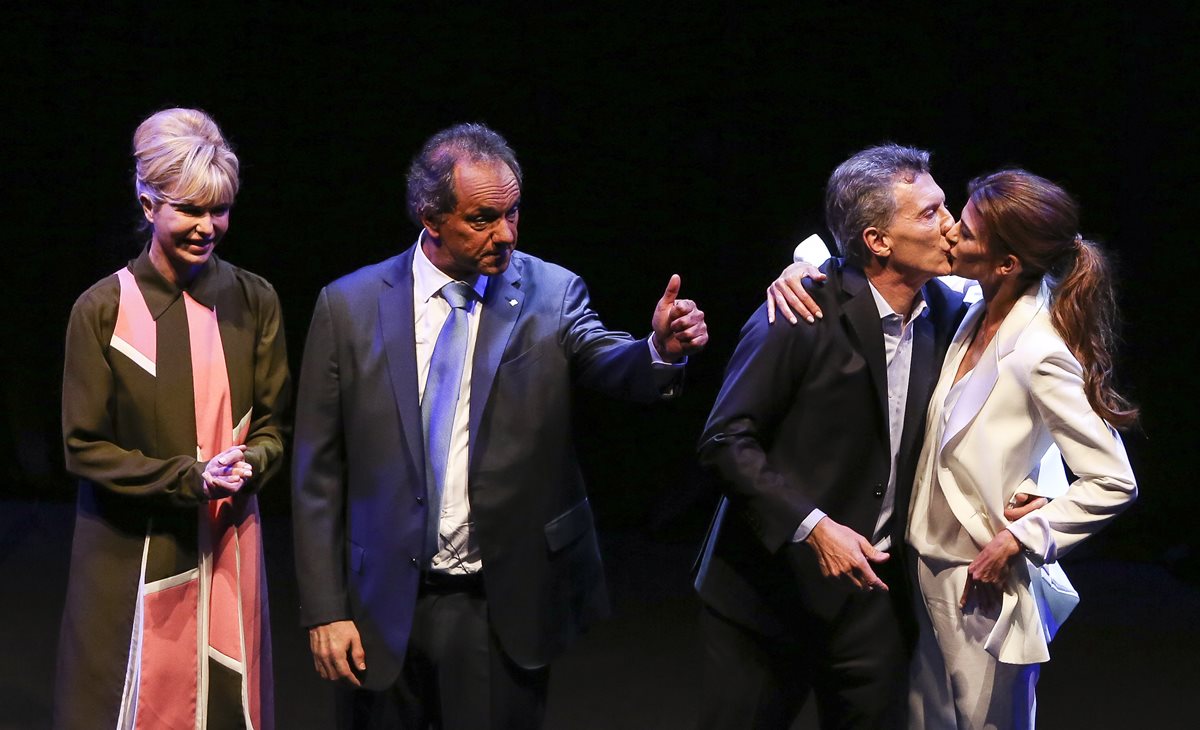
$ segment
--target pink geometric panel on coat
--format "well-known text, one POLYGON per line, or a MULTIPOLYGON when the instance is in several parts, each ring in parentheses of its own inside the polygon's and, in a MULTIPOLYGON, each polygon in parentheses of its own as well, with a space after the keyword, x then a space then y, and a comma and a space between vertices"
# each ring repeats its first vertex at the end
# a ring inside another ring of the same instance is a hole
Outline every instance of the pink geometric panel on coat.
POLYGON ((207 461, 232 445, 232 414, 229 383, 225 357, 215 310, 205 307, 185 292, 184 298, 189 330, 193 380, 193 387, 198 444, 203 459, 207 461))
POLYGON ((143 601, 142 655, 135 724, 136 728, 190 728, 195 726, 197 698, 197 638, 198 580, 193 579, 185 583, 145 595, 143 601))
POLYGON ((244 621, 244 638, 247 649, 247 673, 249 688, 250 713, 254 728, 273 728, 273 692, 269 614, 266 590, 264 556, 262 552, 261 526, 257 497, 252 495, 243 505, 243 514, 237 529, 240 558, 240 582, 244 621))
MULTIPOLYGON (((185 292, 184 299, 188 322, 193 376, 193 387, 198 446, 203 461, 211 459, 232 445, 232 414, 228 376, 216 312, 201 304, 185 292)), ((230 497, 209 502, 208 511, 213 550, 210 607, 209 645, 235 661, 242 661, 239 600, 238 593, 237 539, 230 513, 234 508, 230 497)))
POLYGON ((212 534, 212 566, 210 595, 211 605, 209 633, 209 645, 226 656, 238 662, 242 662, 242 628, 239 622, 238 537, 233 519, 234 503, 231 497, 209 502, 209 523, 212 534))
POLYGON ((120 296, 117 317, 110 346, 124 354, 152 375, 156 375, 156 325, 132 272, 127 268, 121 268, 118 273, 120 296))

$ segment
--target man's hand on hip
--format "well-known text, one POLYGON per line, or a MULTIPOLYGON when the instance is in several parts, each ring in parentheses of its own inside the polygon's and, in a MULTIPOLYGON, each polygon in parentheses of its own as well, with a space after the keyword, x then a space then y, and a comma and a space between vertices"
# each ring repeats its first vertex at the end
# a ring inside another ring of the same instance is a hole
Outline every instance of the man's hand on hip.
POLYGON ((882 563, 889 558, 889 554, 875 549, 868 540, 849 528, 836 522, 827 516, 818 522, 804 542, 815 551, 823 576, 848 580, 864 591, 888 590, 888 586, 873 571, 871 563, 882 563))

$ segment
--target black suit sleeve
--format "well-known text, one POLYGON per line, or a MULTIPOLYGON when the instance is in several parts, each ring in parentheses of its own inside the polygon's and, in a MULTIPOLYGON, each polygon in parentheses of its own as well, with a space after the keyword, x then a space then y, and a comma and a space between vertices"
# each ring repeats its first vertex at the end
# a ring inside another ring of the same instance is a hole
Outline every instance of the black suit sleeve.
POLYGON ((299 384, 293 465, 293 517, 296 565, 300 589, 302 626, 312 626, 351 618, 345 571, 345 451, 342 439, 339 369, 334 322, 327 288, 319 296, 306 342, 299 384))
POLYGON ((740 340, 728 366, 725 379, 701 439, 699 453, 701 464, 718 472, 724 493, 739 510, 766 549, 773 553, 791 541, 800 522, 817 506, 806 496, 805 491, 781 471, 772 454, 774 443, 789 420, 800 417, 799 391, 812 357, 812 346, 820 327, 829 325, 823 321, 813 325, 768 324, 764 306, 757 310, 742 329, 740 340))

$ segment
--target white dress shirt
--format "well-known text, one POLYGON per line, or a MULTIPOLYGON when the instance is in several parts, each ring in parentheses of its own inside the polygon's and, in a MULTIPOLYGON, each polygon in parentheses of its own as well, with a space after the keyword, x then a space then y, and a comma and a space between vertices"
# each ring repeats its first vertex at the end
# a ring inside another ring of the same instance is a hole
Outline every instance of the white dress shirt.
MULTIPOLYGON (((438 548, 429 567, 433 570, 460 574, 479 571, 481 567, 479 550, 474 538, 468 494, 469 423, 473 355, 480 322, 483 295, 489 278, 480 274, 471 284, 477 296, 468 307, 468 336, 461 389, 454 416, 442 498, 438 548)), ((435 343, 450 312, 450 304, 439 294, 442 287, 454 280, 434 266, 429 260, 418 241, 413 260, 414 325, 419 395, 422 402, 435 343)))
MULTIPOLYGON (((891 544, 889 524, 894 510, 898 454, 903 432, 911 367, 914 330, 913 323, 918 317, 927 316, 927 305, 919 291, 918 300, 906 319, 895 312, 874 286, 869 284, 881 317, 887 367, 888 393, 888 414, 890 442, 890 455, 889 480, 872 540, 878 549, 887 550, 891 544)), ((922 403, 913 406, 924 409, 926 405, 922 403)))

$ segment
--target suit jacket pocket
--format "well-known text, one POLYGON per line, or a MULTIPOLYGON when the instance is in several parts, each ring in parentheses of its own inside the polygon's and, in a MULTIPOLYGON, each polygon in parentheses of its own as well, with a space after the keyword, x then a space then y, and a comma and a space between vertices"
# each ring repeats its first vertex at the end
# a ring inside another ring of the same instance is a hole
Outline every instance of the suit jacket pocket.
POLYGON ((353 572, 361 574, 363 566, 365 553, 365 549, 350 541, 349 546, 350 568, 353 572))
POLYGON ((547 349, 543 343, 539 342, 510 358, 502 360, 499 365, 503 372, 511 374, 522 370, 538 362, 547 349))
POLYGON ((556 552, 562 549, 592 529, 593 519, 588 498, 584 499, 546 524, 544 528, 548 547, 551 552, 556 552))

